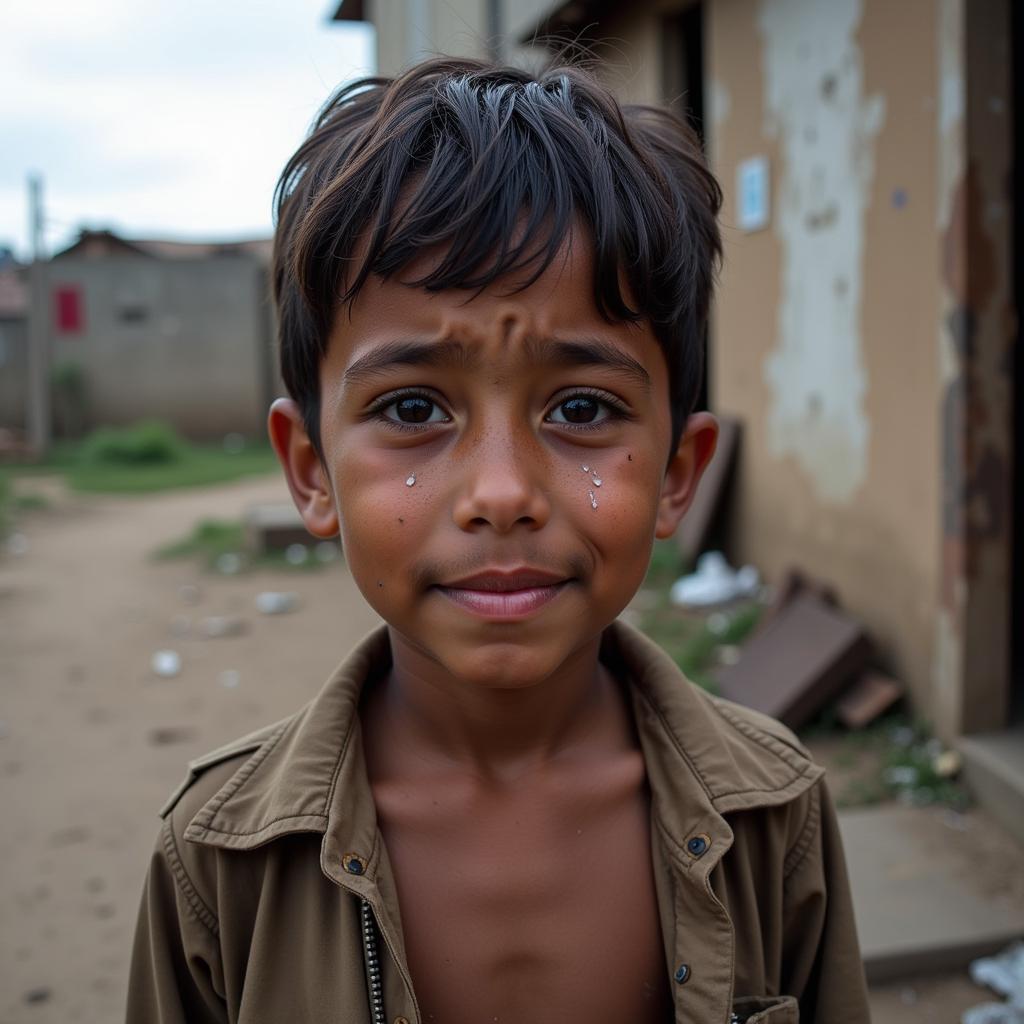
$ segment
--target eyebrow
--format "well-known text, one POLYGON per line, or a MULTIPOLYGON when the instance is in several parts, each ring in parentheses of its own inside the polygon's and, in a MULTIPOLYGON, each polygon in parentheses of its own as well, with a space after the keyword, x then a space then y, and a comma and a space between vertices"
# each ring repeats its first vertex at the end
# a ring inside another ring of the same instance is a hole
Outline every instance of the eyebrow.
MULTIPOLYGON (((479 357, 472 349, 455 340, 416 339, 383 343, 354 361, 343 374, 343 385, 347 387, 360 383, 396 366, 419 366, 468 368, 479 363, 479 357)), ((537 362, 553 366, 596 366, 611 370, 645 391, 651 390, 651 377, 641 363, 608 341, 598 338, 569 339, 530 339, 525 344, 527 356, 537 362)))

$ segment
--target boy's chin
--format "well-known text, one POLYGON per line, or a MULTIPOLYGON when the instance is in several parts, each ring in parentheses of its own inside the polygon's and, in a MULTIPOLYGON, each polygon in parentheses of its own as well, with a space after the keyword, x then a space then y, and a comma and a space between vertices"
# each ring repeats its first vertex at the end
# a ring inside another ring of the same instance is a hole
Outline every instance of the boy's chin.
POLYGON ((543 683, 560 672, 587 642, 578 638, 575 646, 565 637, 540 638, 521 635, 515 638, 465 641, 451 635, 437 636, 418 642, 412 637, 414 646, 449 677, 475 689, 499 691, 525 690, 543 683))

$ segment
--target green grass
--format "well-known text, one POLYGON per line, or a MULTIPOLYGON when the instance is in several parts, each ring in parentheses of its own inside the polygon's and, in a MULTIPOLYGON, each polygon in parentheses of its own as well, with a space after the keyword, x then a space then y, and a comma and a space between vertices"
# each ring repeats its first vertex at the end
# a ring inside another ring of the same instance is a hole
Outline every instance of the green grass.
POLYGON ((673 539, 655 543, 643 588, 647 597, 647 606, 640 616, 640 628, 666 651, 690 680, 713 693, 718 691, 714 676, 722 646, 740 646, 759 620, 762 609, 756 601, 745 602, 726 610, 715 610, 726 618, 724 627, 714 632, 709 626, 714 612, 706 614, 684 613, 670 604, 669 590, 672 583, 689 569, 686 560, 673 539))
POLYGON ((118 465, 78 463, 66 471, 68 483, 73 489, 83 492, 128 494, 153 492, 221 483, 249 476, 271 473, 279 466, 270 445, 227 454, 222 448, 192 446, 180 460, 163 464, 118 465))
POLYGON ((889 714, 861 730, 846 733, 837 723, 833 711, 821 714, 811 725, 801 730, 801 738, 811 743, 823 737, 838 736, 840 747, 832 754, 831 763, 836 770, 832 785, 837 805, 844 808, 870 805, 896 800, 918 806, 943 806, 961 810, 971 805, 970 795, 958 778, 943 776, 937 769, 937 756, 945 750, 933 736, 929 724, 898 711, 889 714))
POLYGON ((271 473, 277 469, 277 459, 268 443, 249 441, 240 451, 227 451, 223 445, 197 445, 182 439, 164 424, 153 420, 122 428, 101 428, 82 441, 55 443, 45 459, 35 463, 5 467, 4 474, 26 476, 57 473, 63 475, 71 488, 80 492, 131 494, 158 492, 171 489, 217 484, 249 476, 271 473))
POLYGON ((330 564, 316 557, 311 549, 306 560, 297 564, 289 561, 284 551, 272 551, 255 555, 247 549, 243 522, 232 520, 204 519, 197 523, 190 533, 180 539, 162 546, 153 553, 153 557, 158 560, 197 559, 207 570, 224 572, 221 561, 226 556, 237 556, 237 573, 263 567, 285 569, 291 571, 308 571, 321 569, 330 564))
POLYGON ((153 556, 160 560, 171 560, 187 558, 198 558, 212 568, 218 557, 224 554, 236 554, 242 552, 245 546, 244 527, 240 521, 205 519, 199 522, 187 536, 158 548, 153 556))

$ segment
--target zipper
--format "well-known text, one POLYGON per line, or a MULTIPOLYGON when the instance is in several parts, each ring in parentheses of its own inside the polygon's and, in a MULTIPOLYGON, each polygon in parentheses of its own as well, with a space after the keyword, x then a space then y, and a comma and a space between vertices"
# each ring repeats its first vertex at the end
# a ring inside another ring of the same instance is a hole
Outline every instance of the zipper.
POLYGON ((376 926, 373 910, 369 902, 362 900, 360 909, 364 962, 367 980, 368 1000, 372 1024, 386 1024, 386 1016, 384 1011, 376 926))

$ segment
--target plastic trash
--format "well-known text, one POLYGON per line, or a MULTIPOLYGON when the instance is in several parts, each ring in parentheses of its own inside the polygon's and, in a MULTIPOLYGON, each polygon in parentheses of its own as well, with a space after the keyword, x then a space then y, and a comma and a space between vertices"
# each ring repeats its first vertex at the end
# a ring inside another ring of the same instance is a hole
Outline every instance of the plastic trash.
POLYGON ((175 650, 158 650, 152 655, 151 665, 154 672, 161 677, 169 678, 177 676, 181 670, 181 657, 175 650))
POLYGON ((236 616, 210 616, 203 619, 201 628, 203 636, 207 638, 215 638, 241 635, 247 631, 248 625, 244 620, 236 616))
POLYGON ((1024 1024, 1024 940, 1012 945, 996 956, 977 959, 969 965, 969 975, 976 984, 983 985, 1006 998, 1004 1003, 987 1003, 968 1009, 961 1017, 962 1024, 1024 1024))
POLYGON ((270 615, 275 614, 281 614, 293 611, 299 606, 299 595, 294 592, 284 592, 266 591, 258 594, 255 599, 256 608, 262 613, 270 615))
POLYGON ((28 539, 24 534, 15 532, 8 537, 5 544, 8 553, 15 557, 20 557, 26 554, 29 550, 29 543, 28 539))
POLYGON ((335 561, 340 555, 340 550, 337 543, 327 540, 318 542, 314 549, 315 559, 322 564, 328 564, 335 561))
POLYGON ((309 559, 309 550, 304 544, 298 543, 291 543, 285 550, 285 559, 291 566, 300 566, 305 564, 309 559))
POLYGON ((217 556, 214 565, 217 571, 226 575, 233 575, 240 572, 243 564, 242 559, 237 553, 227 552, 217 556))
POLYGON ((729 565, 724 555, 718 551, 704 553, 698 560, 696 572, 678 579, 671 587, 670 596, 672 603, 682 607, 698 608, 715 606, 743 597, 753 596, 759 590, 760 578, 755 567, 747 565, 736 571, 729 565))

